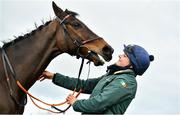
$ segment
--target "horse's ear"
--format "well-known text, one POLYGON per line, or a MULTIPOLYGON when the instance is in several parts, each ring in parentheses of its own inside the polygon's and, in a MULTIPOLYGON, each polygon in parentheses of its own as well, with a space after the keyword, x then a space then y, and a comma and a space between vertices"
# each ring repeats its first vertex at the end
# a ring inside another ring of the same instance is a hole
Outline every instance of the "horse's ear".
POLYGON ((63 11, 63 10, 56 5, 54 1, 52 1, 52 5, 54 12, 57 17, 62 18, 63 16, 62 17, 63 11))

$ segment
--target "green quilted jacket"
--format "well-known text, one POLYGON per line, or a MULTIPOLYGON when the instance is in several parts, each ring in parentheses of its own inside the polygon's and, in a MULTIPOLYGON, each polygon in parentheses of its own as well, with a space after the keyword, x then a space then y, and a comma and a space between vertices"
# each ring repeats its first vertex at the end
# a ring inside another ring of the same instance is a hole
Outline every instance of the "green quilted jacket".
MULTIPOLYGON (((115 72, 113 75, 104 75, 98 78, 96 78, 85 80, 81 80, 78 82, 78 86, 77 90, 78 90, 83 87, 83 93, 90 94, 91 94, 90 98, 88 99, 84 99, 78 100, 72 105, 74 110, 86 114, 124 114, 124 113, 131 102, 135 96, 137 87, 137 83, 135 78, 135 74, 132 70, 128 69, 127 70, 123 70, 115 72)), ((53 83, 62 87, 72 90, 74 90, 75 87, 78 79, 76 78, 71 78, 58 73, 56 73, 53 78, 53 83)))

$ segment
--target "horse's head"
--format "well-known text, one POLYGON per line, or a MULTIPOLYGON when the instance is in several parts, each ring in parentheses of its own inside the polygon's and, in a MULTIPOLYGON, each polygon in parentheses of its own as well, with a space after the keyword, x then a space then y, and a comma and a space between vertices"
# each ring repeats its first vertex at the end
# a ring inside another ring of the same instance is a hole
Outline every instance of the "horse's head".
POLYGON ((57 46, 64 52, 68 53, 71 55, 75 55, 79 57, 83 57, 89 60, 94 62, 94 65, 98 66, 99 65, 103 65, 104 63, 100 58, 98 55, 102 56, 103 57, 105 61, 110 61, 112 58, 113 48, 105 41, 90 30, 88 27, 75 17, 77 14, 77 13, 66 10, 64 11, 60 8, 53 2, 54 3, 52 3, 55 14, 58 17, 55 19, 59 20, 59 30, 56 31, 57 43, 58 41, 57 46), (62 43, 62 38, 64 38, 63 41, 65 45, 67 46, 62 49, 62 43), (63 31, 63 36, 65 37, 62 37, 62 29, 63 31))

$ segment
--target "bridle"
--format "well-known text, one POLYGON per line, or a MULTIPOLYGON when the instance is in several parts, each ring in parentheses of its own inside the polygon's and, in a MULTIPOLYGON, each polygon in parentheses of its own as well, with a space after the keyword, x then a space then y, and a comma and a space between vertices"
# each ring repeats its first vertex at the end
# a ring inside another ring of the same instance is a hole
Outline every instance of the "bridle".
MULTIPOLYGON (((6 79, 10 93, 10 95, 13 101, 18 105, 22 107, 24 107, 26 105, 27 101, 27 95, 29 95, 29 96, 32 101, 37 107, 41 109, 46 110, 53 113, 63 113, 71 107, 71 105, 69 105, 66 109, 62 110, 54 106, 59 106, 64 104, 68 102, 66 101, 61 103, 55 104, 50 104, 40 100, 29 93, 22 85, 16 77, 16 74, 12 66, 6 53, 4 48, 0 48, 2 51, 2 55, 3 65, 5 73, 6 79), (25 99, 22 101, 24 102, 23 104, 19 103, 15 97, 14 98, 13 92, 14 94, 12 87, 10 83, 10 81, 8 73, 8 69, 9 69, 13 77, 13 78, 16 82, 18 86, 26 95, 25 94, 25 99), (55 109, 59 111, 60 112, 50 110, 48 109, 43 108, 39 106, 35 103, 33 99, 34 99, 46 105, 48 105, 55 109)), ((84 62, 85 57, 86 58, 94 52, 88 49, 88 48, 83 45, 85 44, 99 39, 103 39, 99 37, 93 39, 87 40, 82 41, 77 39, 73 39, 70 35, 67 29, 65 24, 64 23, 65 20, 71 16, 71 14, 70 14, 66 16, 65 16, 63 20, 61 20, 58 18, 57 18, 60 23, 60 25, 62 25, 65 32, 66 33, 67 33, 69 37, 73 42, 73 44, 77 46, 76 56, 78 56, 82 58, 82 60, 79 71, 78 76, 78 80, 76 84, 75 88, 73 92, 73 94, 76 97, 78 97, 80 93, 81 93, 83 89, 80 89, 76 95, 75 95, 75 91, 78 85, 84 62), (82 52, 80 52, 81 48, 85 48, 87 52, 82 54, 82 52)), ((87 79, 88 79, 90 70, 90 60, 89 63, 89 67, 87 79)))
POLYGON ((76 51, 76 55, 79 59, 79 57, 83 58, 87 58, 91 53, 95 53, 93 51, 89 50, 89 48, 85 46, 84 45, 90 42, 96 41, 97 40, 102 39, 101 37, 97 37, 92 39, 84 40, 82 40, 82 39, 79 34, 78 33, 74 31, 74 32, 78 38, 81 38, 81 39, 79 39, 71 37, 71 35, 68 31, 67 26, 64 22, 70 17, 73 15, 69 14, 62 19, 62 20, 58 17, 56 17, 56 20, 59 21, 60 25, 62 25, 64 32, 64 36, 65 42, 67 38, 71 38, 70 39, 77 48, 76 51), (84 50, 87 52, 80 52, 84 50))

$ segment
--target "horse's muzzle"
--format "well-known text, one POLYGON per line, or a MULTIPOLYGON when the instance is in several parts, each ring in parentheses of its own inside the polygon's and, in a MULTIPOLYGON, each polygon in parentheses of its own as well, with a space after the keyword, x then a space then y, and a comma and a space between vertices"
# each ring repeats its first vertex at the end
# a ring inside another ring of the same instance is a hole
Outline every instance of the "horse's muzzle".
POLYGON ((103 58, 107 61, 110 61, 112 59, 112 55, 114 51, 114 50, 111 46, 107 45, 109 46, 104 46, 102 50, 102 52, 103 56, 102 54, 103 58))

